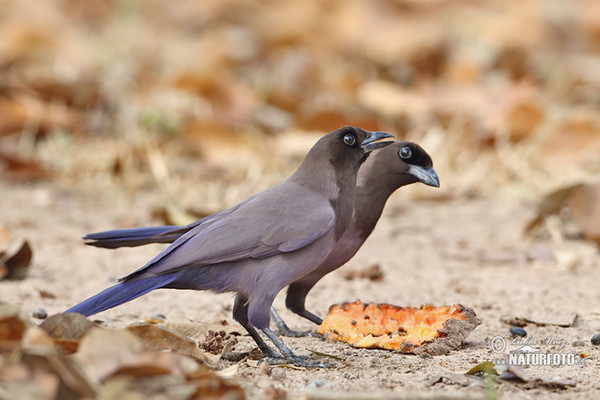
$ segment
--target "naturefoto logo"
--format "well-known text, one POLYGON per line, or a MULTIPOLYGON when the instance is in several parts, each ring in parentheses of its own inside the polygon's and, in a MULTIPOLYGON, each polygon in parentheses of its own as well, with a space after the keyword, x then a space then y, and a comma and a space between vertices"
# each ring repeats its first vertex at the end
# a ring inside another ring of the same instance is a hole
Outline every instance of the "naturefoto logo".
MULTIPOLYGON (((584 365, 584 359, 577 354, 561 352, 565 345, 567 340, 552 338, 539 339, 531 338, 515 338, 511 341, 511 345, 518 347, 509 351, 507 355, 501 359, 493 360, 494 364, 499 365, 541 366, 545 366, 584 365), (554 347, 555 352, 544 352, 539 347, 544 345, 549 345, 554 347)), ((490 347, 494 353, 505 354, 508 344, 506 339, 501 336, 495 336, 490 343, 490 347)))

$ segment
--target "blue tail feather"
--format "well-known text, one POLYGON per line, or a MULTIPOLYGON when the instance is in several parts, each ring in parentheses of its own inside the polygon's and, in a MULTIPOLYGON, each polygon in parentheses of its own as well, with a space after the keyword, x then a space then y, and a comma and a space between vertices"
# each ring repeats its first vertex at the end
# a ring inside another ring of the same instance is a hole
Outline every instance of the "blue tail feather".
POLYGON ((68 312, 80 313, 86 316, 90 316, 100 312, 130 301, 151 291, 165 286, 174 281, 178 275, 175 274, 153 276, 143 279, 118 283, 91 297, 65 311, 68 312))
POLYGON ((131 247, 139 246, 151 243, 170 243, 177 239, 183 233, 177 232, 183 229, 179 226, 159 226, 155 227, 148 227, 120 229, 94 233, 84 236, 83 240, 90 240, 85 244, 106 248, 131 247))

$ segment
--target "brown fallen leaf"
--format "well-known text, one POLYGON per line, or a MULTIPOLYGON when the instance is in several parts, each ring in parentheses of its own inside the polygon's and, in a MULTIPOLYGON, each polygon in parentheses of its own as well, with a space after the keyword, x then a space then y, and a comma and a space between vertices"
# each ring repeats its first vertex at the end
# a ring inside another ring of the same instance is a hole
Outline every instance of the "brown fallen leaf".
POLYGON ((270 387, 265 388, 262 394, 262 399, 265 400, 285 400, 289 397, 287 397, 287 392, 281 388, 277 388, 273 386, 268 386, 270 387))
POLYGON ((79 360, 90 377, 97 381, 101 382, 114 375, 125 375, 137 377, 170 374, 186 374, 195 371, 199 365, 196 360, 181 354, 160 352, 146 349, 143 341, 128 330, 116 330, 100 328, 92 328, 81 341, 78 352, 74 356, 79 360))
POLYGON ((94 327, 90 330, 81 341, 78 351, 74 356, 80 361, 89 376, 95 381, 102 381, 117 370, 124 364, 133 359, 142 351, 144 347, 142 341, 130 332, 113 330, 94 327))
POLYGON ((546 195, 539 203, 537 214, 525 227, 526 232, 531 234, 549 215, 556 214, 564 207, 568 207, 573 219, 577 224, 586 239, 591 241, 600 246, 600 184, 578 183, 561 188, 546 195))
POLYGON ((523 366, 519 365, 508 364, 506 369, 500 373, 499 378, 505 380, 514 380, 524 382, 528 382, 529 378, 524 370, 523 366))
POLYGON ((91 382, 86 378, 78 364, 68 357, 54 345, 53 339, 41 328, 31 325, 17 306, 5 303, 0 303, 0 381, 3 388, 2 393, 9 398, 24 398, 22 393, 42 393, 44 398, 78 399, 84 397, 91 398, 95 396, 95 390, 91 382), (2 350, 10 350, 10 356, 4 357, 7 353, 2 354, 2 350))
POLYGON ((153 350, 170 350, 193 358, 202 363, 207 363, 207 358, 204 352, 199 348, 197 343, 191 339, 181 334, 166 327, 149 324, 134 324, 127 327, 126 329, 142 340, 145 346, 153 350))
POLYGON ((29 244, 26 240, 17 251, 13 255, 9 256, 0 254, 0 279, 13 280, 24 280, 26 277, 33 257, 33 253, 29 244))
POLYGON ((56 297, 57 296, 53 293, 49 291, 44 289, 36 288, 39 294, 42 299, 55 299, 56 297))
POLYGON ((347 280, 360 279, 366 279, 377 282, 384 280, 384 275, 379 264, 374 264, 374 265, 357 270, 342 271, 343 278, 347 280))
POLYGON ((49 170, 44 167, 38 162, 30 160, 26 160, 19 157, 20 156, 5 154, 7 153, 0 152, 0 165, 3 165, 2 175, 6 178, 13 181, 24 182, 35 181, 48 178, 51 175, 49 170))
POLYGON ((238 385, 228 381, 207 368, 202 366, 195 371, 186 375, 186 379, 189 383, 193 383, 196 387, 196 392, 189 398, 194 400, 209 399, 221 399, 242 400, 246 398, 243 389, 238 385))
POLYGON ((552 126, 552 132, 546 135, 541 154, 549 168, 557 167, 562 168, 569 165, 580 165, 585 161, 596 159, 600 153, 600 119, 596 113, 590 109, 589 111, 574 111, 565 116, 563 120, 558 122, 552 126))
POLYGON ((0 227, 0 258, 3 258, 4 255, 7 251, 10 244, 10 241, 11 237, 10 232, 7 228, 3 227, 0 227))
POLYGON ((49 317, 39 326, 43 329, 52 337, 56 339, 68 339, 81 340, 86 333, 96 325, 80 313, 60 313, 49 317))
POLYGON ((74 399, 78 399, 83 397, 94 398, 96 393, 94 385, 88 378, 79 364, 64 354, 58 354, 54 348, 41 348, 24 349, 22 353, 22 362, 30 368, 32 372, 32 379, 39 383, 37 376, 39 372, 50 373, 52 377, 59 377, 59 385, 52 385, 56 394, 48 398, 74 399))
MULTIPOLYGON (((5 92, 0 94, 0 115, 4 116, 0 122, 0 136, 30 130, 38 136, 42 136, 56 129, 62 129, 70 131, 82 131, 82 115, 80 111, 51 100, 45 101, 29 90, 22 90, 14 87, 9 95, 5 92)), ((34 176, 34 178, 42 178, 46 176, 34 176)))
POLYGON ((511 140, 518 141, 530 136, 543 121, 545 112, 540 102, 531 96, 520 98, 508 105, 504 118, 504 123, 511 140))
POLYGON ((167 328, 199 342, 204 340, 210 330, 217 331, 215 332, 224 331, 229 335, 240 336, 244 334, 243 329, 238 324, 234 325, 215 323, 189 322, 171 322, 164 325, 167 328))
POLYGON ((581 227, 584 237, 600 246, 600 184, 582 184, 575 189, 568 198, 568 205, 574 220, 581 227))
POLYGON ((566 203, 568 199, 576 188, 577 188, 581 185, 577 183, 560 188, 545 195, 539 202, 537 206, 536 216, 525 226, 525 231, 530 234, 544 221, 544 219, 550 215, 558 213, 566 203))
POLYGON ((41 328, 37 326, 30 326, 27 330, 23 342, 23 347, 38 346, 52 347, 55 344, 54 339, 49 336, 48 333, 41 328))
POLYGON ((17 306, 8 303, 0 302, 0 350, 3 348, 11 348, 18 347, 24 337, 28 323, 27 323, 20 310, 17 306))
POLYGON ((56 345, 60 347, 69 354, 77 352, 80 340, 84 337, 87 332, 96 325, 81 314, 75 313, 62 313, 53 315, 48 318, 39 326, 53 338, 56 345))

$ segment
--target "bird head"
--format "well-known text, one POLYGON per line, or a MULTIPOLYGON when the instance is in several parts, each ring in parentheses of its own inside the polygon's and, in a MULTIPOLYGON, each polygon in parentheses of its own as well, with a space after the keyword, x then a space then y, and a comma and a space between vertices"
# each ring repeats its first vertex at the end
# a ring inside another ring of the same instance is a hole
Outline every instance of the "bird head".
POLYGON ((359 173, 359 186, 364 180, 377 179, 381 180, 381 176, 392 176, 396 179, 390 179, 386 184, 395 186, 395 188, 409 184, 419 182, 423 183, 429 186, 439 187, 440 183, 437 174, 433 168, 432 159, 420 146, 414 143, 405 141, 398 141, 386 147, 373 153, 372 157, 359 173), (377 176, 370 177, 373 173, 377 176))
POLYGON ((359 168, 373 150, 382 148, 393 143, 392 141, 379 141, 385 138, 394 138, 391 134, 383 132, 373 132, 350 126, 345 126, 324 136, 313 146, 296 172, 291 179, 306 186, 310 186, 331 196, 337 194, 339 189, 344 188, 348 189, 356 187, 356 176, 359 168))
POLYGON ((393 143, 392 141, 381 141, 381 139, 390 138, 394 138, 392 134, 376 131, 367 131, 360 128, 349 126, 345 126, 325 136, 319 141, 315 147, 324 142, 322 148, 328 153, 325 157, 336 169, 345 170, 356 170, 373 150, 382 148, 393 143))

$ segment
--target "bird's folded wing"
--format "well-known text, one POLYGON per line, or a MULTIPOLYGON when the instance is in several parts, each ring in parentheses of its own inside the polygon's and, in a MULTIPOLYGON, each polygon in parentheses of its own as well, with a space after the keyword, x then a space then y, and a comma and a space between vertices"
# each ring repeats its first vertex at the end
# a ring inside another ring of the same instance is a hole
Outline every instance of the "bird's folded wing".
POLYGON ((269 190, 259 194, 236 206, 234 212, 224 212, 220 218, 214 218, 207 224, 202 224, 187 232, 143 267, 122 279, 126 280, 144 275, 158 275, 173 272, 188 266, 213 265, 250 258, 261 259, 296 250, 306 246, 324 235, 335 226, 335 214, 329 200, 312 192, 303 192, 279 190, 269 190))

